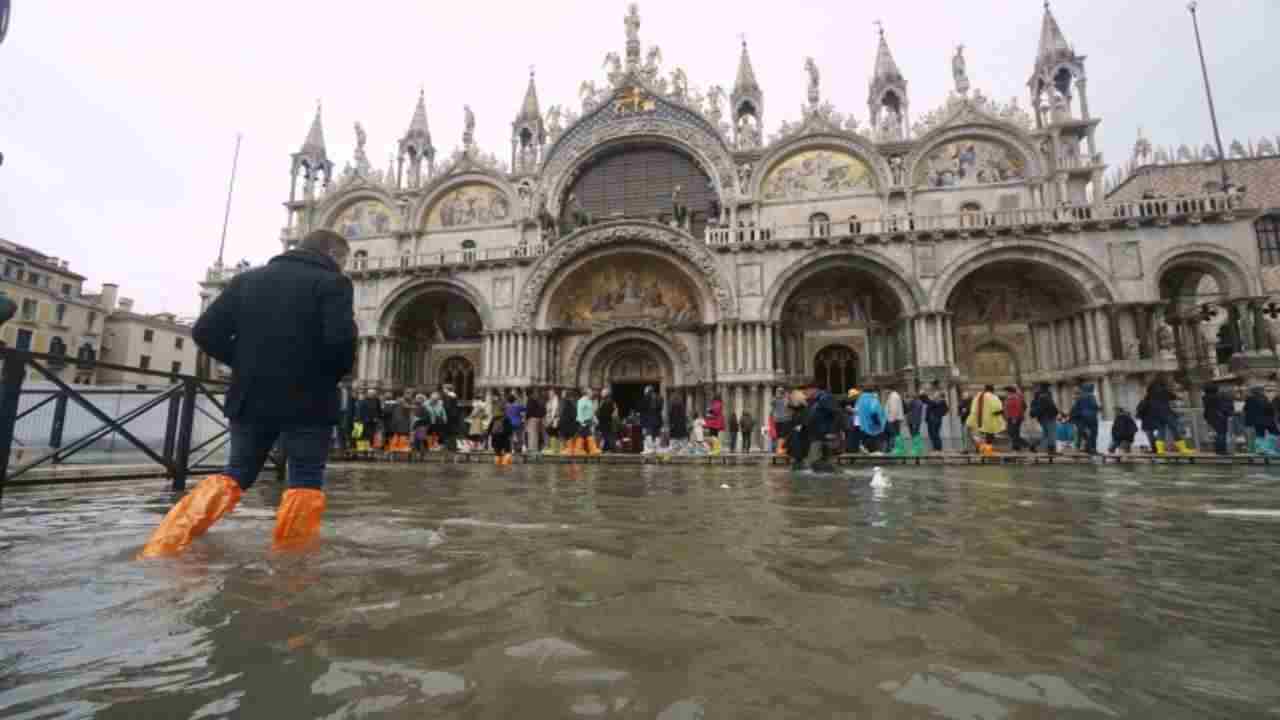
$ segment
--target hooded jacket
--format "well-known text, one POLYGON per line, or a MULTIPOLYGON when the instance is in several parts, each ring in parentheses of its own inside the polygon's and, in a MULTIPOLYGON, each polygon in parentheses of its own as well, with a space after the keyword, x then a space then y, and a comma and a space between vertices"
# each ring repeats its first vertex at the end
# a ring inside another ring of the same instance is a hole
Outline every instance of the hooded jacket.
POLYGON ((1217 386, 1209 385, 1204 388, 1203 398, 1204 418, 1209 425, 1216 429, 1225 428, 1234 412, 1233 404, 1229 396, 1221 392, 1217 386))
POLYGON ((1275 410, 1273 404, 1267 400, 1262 386, 1255 386, 1250 389, 1245 402, 1244 415, 1245 424, 1250 427, 1271 426, 1275 421, 1275 410))
POLYGON ((976 395, 972 401, 966 422, 966 426, 972 431, 989 435, 995 435, 1005 431, 1006 423, 1003 414, 1003 404, 999 397, 993 392, 984 390, 976 395))
POLYGON ((1095 386, 1089 382, 1081 386, 1081 395, 1076 400, 1072 407, 1070 415, 1072 421, 1087 424, 1097 423, 1099 413, 1099 406, 1095 394, 1095 386))
POLYGON ((860 428, 863 433, 869 436, 877 436, 885 431, 886 415, 875 392, 864 392, 859 395, 855 408, 860 428))
POLYGON ((1111 431, 1113 441, 1117 442, 1132 443, 1138 430, 1137 425, 1132 415, 1125 411, 1120 411, 1117 415, 1113 423, 1111 431))
POLYGON ((895 390, 890 390, 884 402, 884 408, 887 422, 891 423, 896 422, 900 422, 905 419, 905 413, 904 404, 901 395, 895 390))
POLYGON ((1043 423, 1047 421, 1056 420, 1060 413, 1052 393, 1046 386, 1037 391, 1030 408, 1030 415, 1039 422, 1043 423))

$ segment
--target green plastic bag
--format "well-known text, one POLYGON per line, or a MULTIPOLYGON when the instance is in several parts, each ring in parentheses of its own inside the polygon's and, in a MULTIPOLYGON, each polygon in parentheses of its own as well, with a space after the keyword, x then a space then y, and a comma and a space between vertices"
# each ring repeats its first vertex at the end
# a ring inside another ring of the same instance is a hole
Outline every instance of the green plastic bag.
POLYGON ((912 456, 923 456, 925 453, 925 446, 924 437, 921 435, 917 435, 912 438, 911 453, 912 456))

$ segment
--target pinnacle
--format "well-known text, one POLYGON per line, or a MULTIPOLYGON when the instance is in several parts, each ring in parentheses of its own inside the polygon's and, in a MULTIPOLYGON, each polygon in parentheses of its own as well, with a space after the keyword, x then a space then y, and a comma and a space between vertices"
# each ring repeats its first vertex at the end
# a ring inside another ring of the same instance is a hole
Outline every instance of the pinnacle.
POLYGON ((754 73, 749 56, 746 40, 742 40, 742 50, 739 63, 735 85, 735 93, 741 94, 752 92, 758 92, 760 88, 754 73))
POLYGON ((310 129, 301 149, 301 153, 307 154, 312 153, 323 157, 325 154, 325 145, 323 135, 321 115, 321 103, 317 101, 316 112, 310 129))
POLYGON ((1038 61, 1054 57, 1060 54, 1065 54, 1069 55, 1073 52, 1051 10, 1046 1, 1037 60, 1038 61))
POLYGON ((537 95, 534 72, 531 67, 527 89, 517 121, 526 120, 536 121, 541 118, 541 114, 537 95))
POLYGON ((420 89, 419 97, 406 136, 411 136, 420 135, 429 138, 430 136, 426 114, 425 101, 425 89, 420 89))
POLYGON ((881 28, 873 76, 873 80, 900 81, 903 77, 891 53, 882 26, 881 28))

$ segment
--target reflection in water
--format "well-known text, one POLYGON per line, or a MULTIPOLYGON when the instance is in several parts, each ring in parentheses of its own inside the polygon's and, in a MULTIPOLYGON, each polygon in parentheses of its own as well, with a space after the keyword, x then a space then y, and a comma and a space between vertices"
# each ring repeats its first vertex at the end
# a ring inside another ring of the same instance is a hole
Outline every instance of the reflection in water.
POLYGON ((831 477, 740 468, 514 466, 499 474, 489 467, 387 467, 339 472, 332 485, 323 545, 309 555, 273 556, 267 550, 278 489, 265 482, 182 559, 139 563, 130 559, 169 503, 162 481, 10 490, 0 511, 0 546, 8 562, 0 582, 0 717, 614 717, 657 718, 746 717, 1248 717, 1280 711, 1280 603, 1274 592, 1280 488, 1269 474, 1247 469, 1066 467, 889 468, 891 482, 873 488, 869 469, 831 477))

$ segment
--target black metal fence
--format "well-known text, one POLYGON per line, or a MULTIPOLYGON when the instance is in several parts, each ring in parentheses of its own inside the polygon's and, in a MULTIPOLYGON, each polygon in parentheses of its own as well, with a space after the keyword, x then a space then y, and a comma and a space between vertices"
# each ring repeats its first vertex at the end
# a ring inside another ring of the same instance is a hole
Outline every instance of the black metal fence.
POLYGON ((159 465, 172 480, 173 491, 182 491, 190 474, 219 470, 229 438, 222 402, 227 388, 225 383, 195 376, 152 371, 106 363, 69 360, 65 358, 0 347, 0 498, 5 484, 39 467, 75 463, 110 465, 137 463, 159 465), (73 387, 61 380, 57 371, 70 361, 82 369, 115 370, 153 378, 153 389, 73 387))

